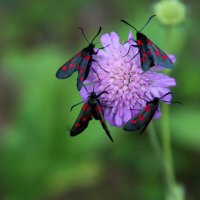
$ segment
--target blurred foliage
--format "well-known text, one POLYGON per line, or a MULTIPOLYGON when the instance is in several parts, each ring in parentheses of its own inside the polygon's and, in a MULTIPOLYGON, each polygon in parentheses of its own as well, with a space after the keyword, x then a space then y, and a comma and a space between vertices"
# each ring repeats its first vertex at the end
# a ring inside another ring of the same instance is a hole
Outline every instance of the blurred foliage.
MULTIPOLYGON (((104 32, 116 31, 121 37, 121 41, 126 41, 129 29, 121 23, 119 19, 126 19, 137 27, 141 27, 152 12, 155 1, 104 1, 79 0, 73 1, 54 1, 24 0, 14 1, 0 0, 0 23, 1 27, 0 40, 0 134, 0 162, 0 199, 11 200, 36 200, 40 199, 57 200, 67 199, 74 200, 84 199, 91 200, 104 199, 164 199, 164 186, 163 175, 155 156, 147 133, 141 136, 134 134, 125 134, 122 130, 110 127, 115 143, 111 144, 98 122, 93 121, 84 133, 74 138, 69 137, 69 130, 79 112, 80 107, 75 108, 70 114, 69 108, 80 100, 75 83, 76 79, 75 75, 65 81, 55 79, 55 72, 64 62, 83 47, 86 43, 77 27, 82 26, 90 39, 101 24, 104 32)), ((200 47, 198 38, 200 30, 198 25, 200 17, 198 9, 198 1, 192 1, 188 2, 188 17, 184 23, 173 29, 173 39, 170 48, 177 58, 177 64, 172 76, 177 79, 177 87, 173 89, 174 99, 181 101, 183 105, 171 105, 171 124, 174 154, 174 162, 178 181, 186 188, 186 199, 195 200, 200 198, 200 177, 199 173, 200 133, 199 123, 200 115, 199 101, 200 97, 199 76, 200 72, 199 63, 199 55, 200 47)), ((154 19, 143 32, 164 49, 167 42, 167 36, 164 28, 154 19)), ((155 120, 156 128, 159 129, 160 120, 155 120)))

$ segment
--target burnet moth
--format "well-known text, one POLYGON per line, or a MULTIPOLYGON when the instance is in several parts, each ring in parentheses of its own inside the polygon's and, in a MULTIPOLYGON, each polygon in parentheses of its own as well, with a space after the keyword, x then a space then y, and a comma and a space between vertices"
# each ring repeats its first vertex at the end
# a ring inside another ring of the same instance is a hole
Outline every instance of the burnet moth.
MULTIPOLYGON (((151 101, 147 101, 146 106, 138 113, 134 116, 124 125, 123 129, 126 131, 135 131, 140 130, 140 134, 141 132, 142 134, 147 127, 151 121, 154 116, 154 115, 158 109, 159 103, 159 101, 167 102, 161 99, 170 94, 172 95, 172 93, 170 92, 168 92, 160 98, 155 98, 152 100, 151 101)), ((177 103, 182 104, 181 102, 169 102, 172 103, 177 103)))
POLYGON ((90 71, 90 69, 93 69, 94 70, 91 66, 93 59, 93 55, 99 53, 94 51, 95 46, 93 43, 93 42, 97 36, 98 36, 101 31, 101 26, 99 29, 97 33, 94 37, 91 42, 89 42, 84 33, 83 28, 79 27, 82 32, 82 33, 86 40, 89 44, 88 46, 84 48, 78 53, 68 61, 59 68, 56 74, 56 77, 60 79, 64 79, 69 77, 76 71, 78 71, 77 83, 77 87, 79 91, 80 91, 83 85, 84 80, 86 80, 90 71))
POLYGON ((173 68, 173 64, 169 57, 157 46, 147 37, 142 33, 140 32, 143 30, 153 17, 157 16, 153 14, 139 32, 134 26, 133 26, 126 21, 124 20, 120 20, 123 22, 133 28, 136 32, 137 42, 136 40, 137 45, 131 45, 131 46, 140 48, 138 52, 134 57, 139 53, 140 55, 141 66, 144 72, 145 71, 149 70, 152 67, 156 65, 159 65, 163 67, 171 69, 173 68))
POLYGON ((89 123, 89 121, 93 119, 98 120, 100 121, 102 126, 110 140, 113 141, 112 137, 109 131, 104 118, 104 115, 102 107, 107 107, 102 105, 101 104, 99 98, 102 94, 107 93, 105 90, 97 95, 94 91, 94 88, 93 91, 90 93, 88 92, 86 87, 83 85, 89 95, 86 102, 84 101, 74 105, 74 106, 71 107, 71 110, 76 106, 84 102, 85 102, 81 109, 80 113, 75 122, 71 130, 70 131, 70 136, 75 136, 79 134, 84 131, 87 127, 89 123))

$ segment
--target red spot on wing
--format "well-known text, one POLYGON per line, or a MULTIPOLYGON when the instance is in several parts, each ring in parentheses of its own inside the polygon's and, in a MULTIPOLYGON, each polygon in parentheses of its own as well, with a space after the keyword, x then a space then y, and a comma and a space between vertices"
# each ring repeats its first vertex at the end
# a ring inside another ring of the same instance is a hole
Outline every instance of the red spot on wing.
POLYGON ((84 104, 82 108, 82 110, 87 111, 89 108, 90 107, 86 104, 84 104))
POLYGON ((102 112, 102 109, 100 105, 99 104, 97 108, 98 112, 102 112))
POLYGON ((82 68, 81 70, 80 68, 79 73, 82 74, 83 72, 82 68))
POLYGON ((146 112, 149 112, 151 109, 150 105, 146 105, 144 109, 146 112))
POLYGON ((148 39, 148 44, 151 45, 152 45, 152 41, 148 39))
POLYGON ((76 67, 77 71, 79 69, 80 65, 80 63, 78 63, 76 67))
POLYGON ((138 118, 141 122, 142 121, 144 120, 143 116, 140 114, 139 113, 138 118))
POLYGON ((147 55, 145 51, 143 55, 145 57, 147 57, 147 55))
POLYGON ((81 57, 81 52, 80 52, 75 56, 80 57, 81 57))
POLYGON ((74 127, 80 127, 81 126, 80 123, 78 123, 74 125, 76 126, 74 127))
POLYGON ((84 122, 88 121, 87 120, 87 118, 83 117, 82 120, 84 122))
POLYGON ((74 66, 74 64, 72 63, 70 63, 69 67, 72 69, 74 66))
POLYGON ((138 45, 141 46, 143 45, 143 42, 141 40, 137 40, 138 45))
POLYGON ((85 55, 84 60, 87 61, 90 59, 90 55, 86 56, 85 55))
POLYGON ((83 77, 80 77, 79 80, 82 81, 83 81, 83 77))
POLYGON ((137 122, 134 118, 131 122, 132 124, 136 124, 137 122))
POLYGON ((65 67, 64 65, 62 68, 62 71, 66 71, 67 69, 66 65, 65 67))
POLYGON ((145 62, 145 57, 142 57, 141 60, 143 62, 145 62))
POLYGON ((167 57, 164 53, 162 56, 163 61, 164 60, 168 59, 167 58, 167 57))
POLYGON ((150 50, 148 50, 147 53, 149 55, 151 55, 152 54, 150 50))
POLYGON ((155 51, 155 55, 158 56, 160 55, 160 52, 159 51, 155 51))

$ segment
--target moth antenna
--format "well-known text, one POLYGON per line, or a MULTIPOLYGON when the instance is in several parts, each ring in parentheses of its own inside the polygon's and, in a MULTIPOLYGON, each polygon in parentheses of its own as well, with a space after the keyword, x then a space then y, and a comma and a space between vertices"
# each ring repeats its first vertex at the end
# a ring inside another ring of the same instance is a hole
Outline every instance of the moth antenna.
POLYGON ((171 103, 183 105, 183 103, 178 101, 172 101, 171 103))
POLYGON ((94 37, 91 42, 91 44, 100 33, 102 28, 101 29, 101 25, 97 33, 94 37))
POLYGON ((133 26, 126 21, 125 20, 121 20, 122 22, 128 25, 133 28, 137 33, 139 31, 133 26))
POLYGON ((161 99, 170 94, 173 95, 173 93, 171 92, 169 92, 167 93, 160 98, 161 99))
POLYGON ((171 103, 183 105, 183 103, 178 101, 163 101, 162 99, 162 102, 171 103))
POLYGON ((70 112, 71 112, 73 108, 85 102, 86 100, 83 101, 78 103, 74 105, 70 108, 70 112))
POLYGON ((95 84, 94 82, 93 88, 93 92, 94 92, 95 84))
POLYGON ((87 87, 83 84, 84 87, 88 94, 90 94, 88 90, 87 91, 87 87))
POLYGON ((175 103, 178 104, 183 105, 183 103, 179 101, 171 101, 171 103, 175 103))
POLYGON ((146 27, 153 17, 157 16, 156 15, 152 15, 141 29, 139 32, 140 32, 146 27))
MULTIPOLYGON (((143 98, 137 93, 137 94, 140 98, 141 99, 147 102, 148 102, 148 100, 143 98)), ((147 97, 146 94, 145 96, 147 97)), ((150 98, 149 100, 151 101, 150 98)))
MULTIPOLYGON (((168 101, 160 100, 163 102, 169 103, 173 103, 183 105, 182 102, 176 101, 168 101)), ((171 92, 169 92, 167 93, 160 98, 161 99, 170 94, 172 95, 174 93, 171 92)))
POLYGON ((90 43, 87 38, 82 27, 78 27, 81 31, 84 37, 88 43, 89 45, 90 43))

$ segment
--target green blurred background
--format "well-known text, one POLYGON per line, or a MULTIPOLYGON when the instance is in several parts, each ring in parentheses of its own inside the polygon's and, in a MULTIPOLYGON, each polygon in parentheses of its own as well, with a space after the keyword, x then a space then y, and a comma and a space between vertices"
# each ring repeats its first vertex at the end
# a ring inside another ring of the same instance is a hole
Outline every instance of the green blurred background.
MULTIPOLYGON (((55 73, 62 64, 87 44, 77 27, 82 25, 90 40, 101 25, 104 32, 116 31, 120 36, 122 41, 126 41, 129 28, 118 20, 126 19, 139 28, 153 12, 153 6, 156 1, 135 1, 131 0, 123 1, 107 0, 97 1, 87 0, 83 1, 79 0, 72 1, 62 0, 58 1, 24 0, 0 0, 0 7, 0 200, 98 200, 102 199, 129 200, 135 199, 140 200, 161 200, 165 198, 165 187, 162 171, 158 163, 150 141, 148 132, 142 136, 135 133, 128 134, 117 128, 109 127, 114 139, 113 145, 108 139, 98 122, 93 120, 87 130, 76 138, 70 138, 69 131, 80 110, 79 106, 70 113, 69 108, 81 100, 76 88, 76 75, 64 81, 55 78, 55 73)), ((186 199, 195 200, 200 199, 200 158, 200 130, 199 126, 200 118, 200 109, 199 105, 200 93, 199 81, 200 77, 199 54, 200 50, 199 1, 193 0, 187 3, 187 17, 185 22, 173 29, 172 42, 169 51, 177 56, 176 68, 171 75, 177 79, 177 87, 173 89, 175 99, 183 102, 183 106, 171 105, 170 123, 171 127, 174 162, 177 180, 186 190, 186 199)), ((143 32, 163 49, 168 42, 168 37, 165 33, 165 28, 161 26, 155 18, 143 32)), ((156 129, 159 130, 161 119, 155 121, 156 129)))

